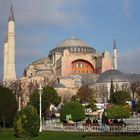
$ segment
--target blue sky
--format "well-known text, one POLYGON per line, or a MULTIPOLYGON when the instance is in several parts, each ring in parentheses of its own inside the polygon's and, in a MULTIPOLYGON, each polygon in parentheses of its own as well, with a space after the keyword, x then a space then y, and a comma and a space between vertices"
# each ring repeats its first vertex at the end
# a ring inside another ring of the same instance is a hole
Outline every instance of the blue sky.
POLYGON ((140 56, 140 0, 0 0, 0 77, 2 77, 3 71, 3 43, 7 29, 7 24, 11 2, 12 2, 13 6, 16 23, 16 68, 18 77, 22 76, 24 68, 33 61, 39 58, 47 56, 50 50, 54 48, 59 43, 65 39, 74 36, 81 39, 85 41, 89 44, 99 52, 107 50, 112 54, 112 49, 113 39, 115 38, 117 43, 118 53, 119 58, 118 66, 121 71, 128 73, 132 72, 136 73, 140 73, 140 63, 139 65, 140 56))

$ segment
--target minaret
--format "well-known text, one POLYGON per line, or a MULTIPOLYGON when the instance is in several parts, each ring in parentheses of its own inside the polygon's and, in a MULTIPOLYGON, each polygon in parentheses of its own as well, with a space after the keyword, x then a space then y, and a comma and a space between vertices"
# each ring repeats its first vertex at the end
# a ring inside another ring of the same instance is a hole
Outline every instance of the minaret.
MULTIPOLYGON (((7 71, 3 72, 7 75, 3 77, 5 77, 5 81, 11 81, 16 80, 16 76, 15 63, 15 22, 13 10, 12 5, 11 5, 9 18, 8 23, 8 33, 7 35, 8 39, 7 41, 7 68, 4 69, 7 71)), ((4 54, 4 56, 5 58, 6 56, 5 56, 6 54, 4 54)))
POLYGON ((7 65, 8 51, 8 39, 7 34, 4 41, 4 72, 3 81, 6 81, 7 77, 7 65))
POLYGON ((118 58, 117 54, 116 41, 114 38, 113 47, 113 62, 114 66, 113 64, 115 70, 116 68, 117 70, 117 56, 118 58))

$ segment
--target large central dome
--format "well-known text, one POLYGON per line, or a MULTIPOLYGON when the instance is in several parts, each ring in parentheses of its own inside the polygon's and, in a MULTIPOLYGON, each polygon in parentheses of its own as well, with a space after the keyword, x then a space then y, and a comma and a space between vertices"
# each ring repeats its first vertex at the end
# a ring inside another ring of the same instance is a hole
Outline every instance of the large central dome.
POLYGON ((66 39, 58 44, 56 47, 57 48, 55 48, 49 52, 49 56, 50 55, 56 52, 61 52, 61 53, 66 49, 70 51, 68 52, 75 53, 94 53, 97 51, 89 45, 89 44, 82 40, 74 37, 72 37, 67 39, 66 39))
POLYGON ((72 37, 67 39, 66 39, 57 45, 57 47, 63 48, 66 47, 64 48, 69 47, 89 47, 91 46, 84 41, 74 37, 72 37))

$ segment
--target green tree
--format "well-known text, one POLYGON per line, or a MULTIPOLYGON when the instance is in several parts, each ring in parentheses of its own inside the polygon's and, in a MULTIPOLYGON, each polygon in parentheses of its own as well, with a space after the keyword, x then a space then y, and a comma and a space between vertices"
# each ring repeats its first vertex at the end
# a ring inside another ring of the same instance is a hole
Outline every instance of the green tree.
POLYGON ((92 112, 97 110, 96 101, 94 99, 93 101, 89 103, 86 107, 86 108, 90 108, 92 111, 92 112))
MULTIPOLYGON (((43 114, 46 110, 47 109, 48 109, 51 104, 55 105, 56 107, 60 102, 61 100, 60 95, 59 97, 55 89, 51 87, 47 86, 43 88, 43 92, 41 96, 42 98, 42 112, 43 114)), ((31 95, 29 104, 30 104, 36 108, 39 113, 39 95, 38 91, 34 91, 36 92, 32 92, 34 93, 31 95)))
POLYGON ((126 107, 115 105, 113 105, 113 106, 109 108, 106 110, 107 113, 107 117, 110 119, 116 119, 114 118, 118 119, 125 118, 129 118, 130 114, 129 110, 126 109, 126 107))
POLYGON ((114 88, 113 79, 111 78, 110 91, 110 99, 111 97, 114 92, 114 88))
POLYGON ((0 122, 2 122, 4 128, 5 128, 7 124, 8 126, 13 124, 13 120, 15 115, 17 111, 17 102, 15 97, 11 90, 5 87, 1 86, 0 87, 0 122))
POLYGON ((25 106, 27 107, 23 108, 19 111, 18 112, 15 117, 14 122, 14 127, 15 135, 18 137, 25 137, 29 136, 33 137, 38 135, 39 129, 39 117, 36 110, 33 106, 25 106))
POLYGON ((130 95, 131 94, 125 91, 116 91, 118 92, 114 92, 111 96, 110 99, 111 103, 118 105, 124 105, 127 103, 125 102, 131 99, 130 95))
POLYGON ((77 97, 78 96, 80 102, 83 103, 88 102, 92 102, 93 100, 93 93, 92 89, 91 89, 86 85, 84 85, 80 88, 79 89, 77 93, 77 97))
POLYGON ((65 103, 62 107, 61 111, 60 112, 60 120, 63 122, 67 121, 66 120, 66 115, 71 115, 72 116, 72 120, 75 122, 80 121, 85 118, 85 113, 84 108, 81 103, 80 103, 76 101, 72 101, 68 103, 65 103))

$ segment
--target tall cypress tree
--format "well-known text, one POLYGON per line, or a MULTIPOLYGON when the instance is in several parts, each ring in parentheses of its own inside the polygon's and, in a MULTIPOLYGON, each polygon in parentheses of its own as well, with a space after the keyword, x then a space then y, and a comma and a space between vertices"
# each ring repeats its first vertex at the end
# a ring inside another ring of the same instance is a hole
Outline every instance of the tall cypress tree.
POLYGON ((112 95, 114 93, 114 89, 113 78, 111 78, 110 91, 110 100, 112 95))

